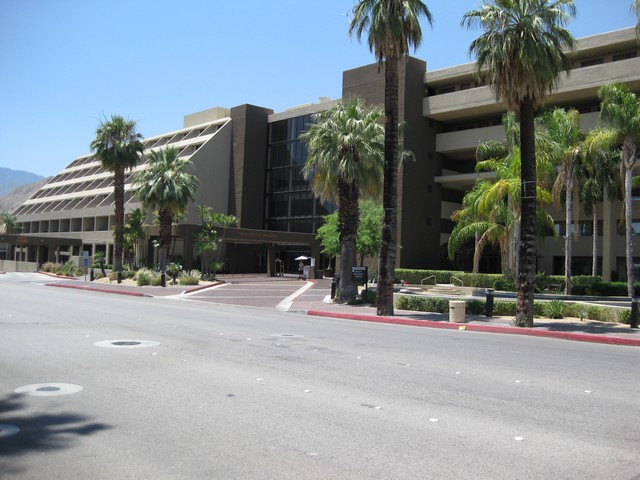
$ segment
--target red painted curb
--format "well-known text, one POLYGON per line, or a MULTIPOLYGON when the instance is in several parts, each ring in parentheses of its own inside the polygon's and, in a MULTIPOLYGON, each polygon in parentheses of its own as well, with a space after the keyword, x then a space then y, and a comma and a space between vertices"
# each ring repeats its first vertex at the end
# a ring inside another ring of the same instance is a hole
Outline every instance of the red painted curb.
POLYGON ((309 310, 308 315, 318 316, 379 323, 398 324, 411 326, 458 330, 460 326, 466 327, 463 330, 490 333, 510 334, 530 336, 552 338, 595 343, 621 345, 640 347, 640 339, 633 339, 595 334, 590 334, 567 332, 558 332, 539 329, 470 324, 445 323, 427 320, 417 320, 398 317, 370 316, 309 310))
POLYGON ((188 294, 193 293, 220 285, 225 283, 227 282, 221 281, 216 281, 211 284, 195 287, 191 289, 186 290, 184 293, 188 294))
POLYGON ((58 287, 62 288, 77 289, 88 291, 92 291, 97 292, 123 295, 139 297, 149 297, 150 295, 138 292, 120 291, 116 290, 104 289, 79 285, 72 285, 60 284, 48 283, 44 286, 58 287))

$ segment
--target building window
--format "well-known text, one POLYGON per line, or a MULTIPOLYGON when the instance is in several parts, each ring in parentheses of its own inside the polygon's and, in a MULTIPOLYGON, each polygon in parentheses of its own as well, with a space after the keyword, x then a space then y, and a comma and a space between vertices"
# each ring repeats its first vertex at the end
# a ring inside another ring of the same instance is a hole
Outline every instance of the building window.
POLYGON ((268 158, 266 176, 266 208, 264 224, 268 230, 314 233, 316 228, 322 224, 322 217, 336 210, 336 206, 331 203, 322 203, 314 197, 310 184, 301 173, 308 155, 306 143, 299 139, 301 133, 307 130, 308 126, 312 121, 310 114, 269 123, 269 137, 268 158))
POLYGON ((629 51, 631 52, 627 52, 619 54, 613 55, 612 60, 613 62, 629 59, 638 57, 637 56, 637 52, 635 51, 629 51))
POLYGON ((444 94, 451 93, 455 91, 455 87, 453 86, 449 86, 451 87, 446 87, 438 89, 437 93, 440 94, 444 94))
POLYGON ((580 65, 582 67, 580 68, 592 66, 599 65, 604 63, 604 59, 605 58, 601 57, 600 58, 596 58, 582 61, 580 65))

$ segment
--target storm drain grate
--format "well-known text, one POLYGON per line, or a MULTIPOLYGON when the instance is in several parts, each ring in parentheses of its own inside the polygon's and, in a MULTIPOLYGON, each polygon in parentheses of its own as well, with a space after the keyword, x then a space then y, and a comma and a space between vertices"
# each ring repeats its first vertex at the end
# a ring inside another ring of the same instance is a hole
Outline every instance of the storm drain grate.
POLYGON ((95 342, 92 344, 95 346, 107 348, 145 348, 152 347, 160 345, 160 342, 145 340, 120 339, 118 340, 107 340, 95 342))

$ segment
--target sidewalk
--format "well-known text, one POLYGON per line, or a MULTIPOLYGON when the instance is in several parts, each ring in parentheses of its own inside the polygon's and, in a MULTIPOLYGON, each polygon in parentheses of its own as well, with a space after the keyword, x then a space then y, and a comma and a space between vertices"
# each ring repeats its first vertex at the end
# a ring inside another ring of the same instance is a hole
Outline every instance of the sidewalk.
MULTIPOLYGON (((534 336, 598 343, 634 346, 640 346, 640 329, 631 329, 628 325, 570 318, 558 320, 534 318, 534 328, 518 328, 511 325, 512 317, 486 317, 482 315, 467 315, 464 323, 450 323, 448 314, 395 310, 393 317, 377 316, 375 307, 367 305, 341 305, 330 301, 331 278, 317 280, 310 280, 311 288, 303 289, 307 282, 300 281, 300 288, 292 300, 289 311, 303 314, 352 320, 466 331, 534 336)), ((79 280, 63 281, 52 280, 47 286, 71 288, 144 297, 155 297, 187 294, 196 291, 204 292, 215 284, 197 287, 171 286, 163 287, 142 287, 113 283, 96 284, 79 280)), ((292 281, 295 277, 269 277, 258 274, 251 275, 220 275, 220 280, 235 284, 260 282, 271 283, 282 281, 292 281)))

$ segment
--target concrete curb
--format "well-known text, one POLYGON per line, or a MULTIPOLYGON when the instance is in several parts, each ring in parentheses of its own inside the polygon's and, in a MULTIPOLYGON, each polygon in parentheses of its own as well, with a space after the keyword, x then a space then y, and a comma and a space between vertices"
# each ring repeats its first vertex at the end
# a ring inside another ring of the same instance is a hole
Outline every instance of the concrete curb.
POLYGON ((425 320, 418 320, 396 317, 373 316, 327 312, 314 310, 308 310, 307 315, 380 323, 395 324, 422 327, 471 331, 481 332, 531 336, 551 338, 594 343, 621 345, 640 347, 640 339, 632 339, 605 335, 550 331, 542 329, 470 324, 448 323, 425 320))
POLYGON ((73 277, 61 275, 53 274, 55 273, 40 271, 38 271, 34 273, 36 273, 54 278, 60 279, 77 280, 79 279, 77 277, 73 277))
POLYGON ((46 283, 45 286, 65 288, 74 289, 97 292, 102 293, 115 294, 131 296, 138 297, 151 297, 153 296, 144 293, 118 290, 107 289, 101 288, 91 287, 80 285, 54 284, 56 283, 46 283))

